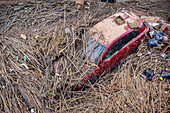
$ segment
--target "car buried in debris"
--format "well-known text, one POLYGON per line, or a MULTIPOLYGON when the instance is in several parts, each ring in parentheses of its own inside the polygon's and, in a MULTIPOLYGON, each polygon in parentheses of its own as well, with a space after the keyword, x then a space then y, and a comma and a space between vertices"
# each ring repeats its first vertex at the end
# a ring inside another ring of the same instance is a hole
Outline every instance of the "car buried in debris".
POLYGON ((97 66, 92 73, 85 76, 83 78, 79 83, 73 86, 73 90, 78 90, 82 88, 85 84, 89 82, 92 84, 94 84, 98 78, 103 76, 107 74, 110 70, 114 69, 121 61, 123 59, 133 52, 138 46, 141 42, 144 37, 144 35, 147 31, 147 28, 139 16, 135 15, 136 14, 132 12, 127 10, 122 10, 122 11, 111 16, 103 20, 92 27, 89 31, 92 35, 92 36, 88 42, 86 47, 82 54, 83 58, 83 60, 90 61, 91 63, 95 63, 97 66))

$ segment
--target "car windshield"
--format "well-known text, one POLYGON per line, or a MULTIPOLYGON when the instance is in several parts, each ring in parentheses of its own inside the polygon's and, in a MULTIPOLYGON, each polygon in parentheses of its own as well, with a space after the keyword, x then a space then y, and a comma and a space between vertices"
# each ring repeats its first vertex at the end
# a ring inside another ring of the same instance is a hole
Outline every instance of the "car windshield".
POLYGON ((106 47, 95 40, 96 39, 91 38, 88 42, 87 46, 85 50, 84 52, 83 50, 83 59, 87 60, 87 59, 92 63, 93 63, 97 64, 101 58, 103 54, 106 49, 106 47))

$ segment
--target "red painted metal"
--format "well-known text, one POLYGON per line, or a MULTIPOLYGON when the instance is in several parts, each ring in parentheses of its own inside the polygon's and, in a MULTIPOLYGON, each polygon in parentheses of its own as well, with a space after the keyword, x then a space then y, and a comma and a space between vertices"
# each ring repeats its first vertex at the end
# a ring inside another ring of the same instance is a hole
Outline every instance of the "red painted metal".
POLYGON ((135 48, 140 43, 144 36, 144 33, 147 32, 147 27, 141 27, 140 30, 139 35, 131 41, 119 51, 114 55, 110 58, 109 59, 106 63, 101 63, 104 58, 104 57, 111 46, 120 39, 129 33, 133 31, 132 29, 131 29, 120 36, 113 41, 108 47, 105 51, 102 57, 102 58, 97 65, 98 65, 98 69, 97 67, 95 71, 90 74, 85 76, 79 84, 74 87, 74 89, 78 90, 82 88, 83 84, 85 84, 91 77, 95 75, 99 75, 101 76, 105 73, 107 72, 118 63, 124 58, 128 56, 135 48))

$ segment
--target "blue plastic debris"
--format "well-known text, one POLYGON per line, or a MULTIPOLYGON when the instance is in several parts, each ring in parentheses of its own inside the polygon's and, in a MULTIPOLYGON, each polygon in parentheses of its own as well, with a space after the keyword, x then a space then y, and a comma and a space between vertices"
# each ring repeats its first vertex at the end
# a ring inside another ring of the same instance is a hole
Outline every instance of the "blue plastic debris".
POLYGON ((50 20, 50 23, 52 23, 52 20, 50 20))
POLYGON ((157 41, 158 39, 158 41, 163 39, 163 37, 161 37, 157 34, 154 36, 157 41))
POLYGON ((0 26, 0 30, 2 28, 1 24, 0 26))
POLYGON ((160 55, 162 56, 161 57, 165 59, 167 56, 168 55, 164 53, 160 55))
POLYGON ((157 46, 158 46, 158 41, 163 39, 163 37, 159 35, 162 35, 164 33, 162 31, 156 30, 157 31, 152 31, 151 30, 150 35, 154 37, 154 38, 149 40, 148 43, 148 45, 152 47, 157 46))
POLYGON ((145 78, 150 81, 153 80, 153 79, 155 75, 153 72, 151 72, 147 67, 144 72, 145 75, 140 75, 144 78, 145 78))
POLYGON ((170 78, 170 73, 166 70, 162 70, 161 73, 160 77, 165 78, 170 78))
POLYGON ((148 45, 151 47, 158 46, 158 39, 157 41, 154 37, 154 39, 150 39, 148 42, 148 45))

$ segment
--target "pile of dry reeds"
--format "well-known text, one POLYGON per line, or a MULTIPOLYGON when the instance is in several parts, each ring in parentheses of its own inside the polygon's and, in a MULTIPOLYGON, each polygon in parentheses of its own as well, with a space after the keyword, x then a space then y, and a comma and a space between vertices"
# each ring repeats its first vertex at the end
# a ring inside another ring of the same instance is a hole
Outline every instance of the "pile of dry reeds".
POLYGON ((169 80, 159 81, 158 77, 162 69, 168 68, 170 60, 161 58, 159 54, 159 50, 155 49, 149 50, 145 41, 141 44, 137 53, 134 53, 129 56, 112 72, 101 78, 93 85, 89 84, 89 88, 79 91, 71 91, 71 85, 80 80, 83 76, 92 71, 95 66, 94 64, 84 66, 84 62, 80 57, 82 51, 82 47, 85 48, 87 42, 90 37, 86 36, 89 28, 99 21, 119 11, 126 6, 118 3, 106 5, 105 3, 98 3, 94 2, 90 4, 86 4, 86 8, 81 11, 74 9, 74 2, 61 2, 63 1, 49 2, 40 1, 38 2, 27 2, 22 5, 14 4, 5 4, 0 6, 0 22, 2 27, 0 30, 0 111, 9 113, 12 112, 44 112, 44 113, 51 112, 156 112, 169 112, 169 80), (153 81, 141 80, 140 76, 146 68, 150 68, 156 75, 153 81), (58 73, 54 73, 53 62, 60 53, 64 54, 59 61, 59 66, 58 73), (113 86, 115 82, 120 88, 116 91, 113 86), (151 54, 147 54, 150 50, 151 54), (66 34, 66 27, 68 32, 66 34))

